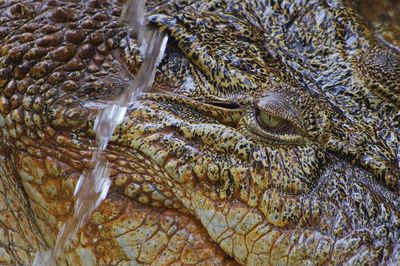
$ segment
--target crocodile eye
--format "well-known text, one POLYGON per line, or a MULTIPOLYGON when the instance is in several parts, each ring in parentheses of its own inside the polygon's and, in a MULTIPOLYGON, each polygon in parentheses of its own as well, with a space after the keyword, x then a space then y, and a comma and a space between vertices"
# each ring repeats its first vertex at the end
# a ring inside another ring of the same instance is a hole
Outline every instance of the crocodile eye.
POLYGON ((276 134, 292 134, 296 131, 290 121, 276 115, 273 115, 261 109, 257 109, 257 117, 261 127, 266 130, 276 134))
POLYGON ((288 122, 281 118, 270 114, 262 110, 259 110, 259 119, 262 125, 263 126, 267 129, 271 130, 272 131, 278 131, 287 124, 287 123, 288 122))
POLYGON ((301 121, 297 114, 291 106, 287 104, 283 98, 277 95, 270 95, 259 100, 256 104, 254 113, 248 124, 248 129, 266 141, 272 141, 276 143, 300 143, 303 139, 304 132, 301 121))

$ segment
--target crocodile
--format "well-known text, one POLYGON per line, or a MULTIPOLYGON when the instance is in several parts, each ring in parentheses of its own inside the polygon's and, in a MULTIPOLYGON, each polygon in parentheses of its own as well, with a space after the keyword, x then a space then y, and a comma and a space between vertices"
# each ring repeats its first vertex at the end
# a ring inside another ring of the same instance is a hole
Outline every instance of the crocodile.
MULTIPOLYGON (((67 246, 58 261, 61 265, 398 265, 400 261, 400 55, 400 1, 292 0, 148 0, 146 4, 149 26, 165 31, 169 37, 166 52, 158 66, 154 86, 129 106, 126 117, 115 131, 104 155, 110 164, 112 185, 106 199, 67 246)), ((129 26, 119 22, 124 1, 87 0, 0 0, 0 265, 30 265, 37 251, 42 252, 54 246, 58 231, 73 212, 75 186, 81 174, 89 172, 93 166, 89 160, 96 145, 93 123, 98 111, 118 97, 134 78, 142 61, 141 51, 135 35, 129 26)))

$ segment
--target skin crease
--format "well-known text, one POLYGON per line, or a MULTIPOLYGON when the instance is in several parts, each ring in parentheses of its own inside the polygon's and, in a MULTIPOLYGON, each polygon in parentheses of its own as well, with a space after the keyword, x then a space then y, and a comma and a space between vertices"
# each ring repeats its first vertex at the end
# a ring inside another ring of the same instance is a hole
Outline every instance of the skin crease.
MULTIPOLYGON (((258 1, 252 0, 166 1, 148 0, 147 7, 152 25, 168 32, 169 41, 165 56, 160 63, 153 88, 131 105, 123 123, 117 128, 105 155, 111 166, 112 185, 109 194, 59 260, 60 265, 312 265, 394 265, 400 261, 400 203, 399 190, 400 168, 400 89, 398 1, 369 1, 377 13, 371 12, 366 2, 328 1, 258 1), (268 122, 271 115, 275 124, 268 122)), ((30 265, 36 251, 43 251, 53 246, 59 229, 72 213, 74 187, 81 173, 89 171, 91 154, 95 145, 92 128, 97 109, 118 96, 134 77, 142 59, 135 38, 118 20, 123 3, 116 1, 0 1, 0 265, 30 265)))

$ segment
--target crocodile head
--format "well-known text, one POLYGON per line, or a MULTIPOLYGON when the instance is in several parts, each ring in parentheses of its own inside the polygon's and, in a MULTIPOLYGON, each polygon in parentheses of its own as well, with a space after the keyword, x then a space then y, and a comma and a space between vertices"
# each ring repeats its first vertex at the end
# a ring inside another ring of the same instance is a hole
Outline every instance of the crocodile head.
MULTIPOLYGON (((128 114, 115 132, 105 155, 111 166, 112 186, 106 199, 68 247, 59 262, 75 265, 143 264, 164 265, 175 264, 232 265, 237 263, 250 265, 353 264, 393 263, 400 260, 400 212, 399 80, 400 75, 396 21, 400 12, 396 1, 384 2, 393 10, 382 18, 364 11, 362 4, 334 1, 262 1, 217 0, 213 1, 148 1, 149 19, 152 25, 168 32, 169 41, 166 53, 159 66, 153 87, 129 107, 128 114)), ((53 246, 58 230, 72 212, 74 187, 81 173, 91 171, 90 157, 95 146, 93 124, 97 111, 117 98, 133 79, 142 59, 134 35, 118 21, 122 5, 119 1, 51 1, 0 1, 0 140, 1 214, 0 255, 1 263, 29 263, 35 251, 53 246)))

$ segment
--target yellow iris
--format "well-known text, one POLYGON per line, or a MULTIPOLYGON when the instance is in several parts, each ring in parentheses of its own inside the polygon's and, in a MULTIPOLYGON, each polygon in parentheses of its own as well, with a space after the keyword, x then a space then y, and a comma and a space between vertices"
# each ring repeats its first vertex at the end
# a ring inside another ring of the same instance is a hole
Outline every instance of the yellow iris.
POLYGON ((261 122, 267 127, 273 129, 280 127, 284 121, 284 120, 276 116, 271 115, 268 113, 261 111, 260 112, 259 117, 261 122))

